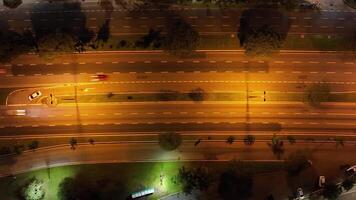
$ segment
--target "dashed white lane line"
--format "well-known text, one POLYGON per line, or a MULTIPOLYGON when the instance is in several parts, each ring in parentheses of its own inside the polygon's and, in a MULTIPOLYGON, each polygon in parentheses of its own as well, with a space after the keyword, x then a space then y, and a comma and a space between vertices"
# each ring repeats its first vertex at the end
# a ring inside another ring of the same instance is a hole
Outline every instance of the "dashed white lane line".
POLYGON ((300 61, 292 61, 293 64, 299 64, 303 62, 300 61))
POLYGON ((104 116, 106 114, 102 113, 99 113, 96 115, 100 116, 104 116))
POLYGON ((332 61, 329 61, 325 63, 329 64, 336 64, 336 62, 332 61))
POLYGON ((274 73, 284 73, 284 71, 277 71, 274 73))
POLYGON ((274 61, 274 63, 280 64, 285 63, 285 61, 274 61))
POLYGON ((145 114, 152 115, 156 113, 153 112, 149 112, 145 114))
POLYGON ((153 72, 148 71, 150 72, 143 72, 146 74, 151 74, 153 72))
POLYGON ((319 64, 321 62, 315 61, 309 61, 310 64, 319 64))
POLYGON ((311 74, 316 74, 320 73, 316 71, 312 71, 312 72, 309 73, 311 74))
POLYGON ((302 73, 299 71, 292 71, 292 73, 302 73))
POLYGON ((353 62, 346 62, 343 64, 352 65, 355 63, 353 62))
POLYGON ((216 63, 216 61, 212 60, 210 60, 209 63, 216 63))
POLYGON ((114 115, 122 115, 122 113, 114 113, 114 115))
POLYGON ((95 64, 102 64, 102 62, 95 62, 95 64))
POLYGON ((328 74, 335 74, 337 72, 325 72, 328 74))
POLYGON ((348 74, 349 75, 354 73, 352 72, 344 72, 344 74, 348 74))

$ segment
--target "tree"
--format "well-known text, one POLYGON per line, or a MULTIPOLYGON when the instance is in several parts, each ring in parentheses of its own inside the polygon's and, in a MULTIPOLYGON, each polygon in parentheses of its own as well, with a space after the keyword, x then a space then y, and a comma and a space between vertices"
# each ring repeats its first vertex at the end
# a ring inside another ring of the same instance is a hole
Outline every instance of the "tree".
POLYGON ((353 187, 355 183, 355 181, 353 179, 349 178, 345 179, 342 183, 342 187, 347 191, 348 191, 353 188, 353 187))
POLYGON ((7 7, 12 9, 16 8, 20 5, 22 4, 22 0, 3 0, 3 5, 7 7))
POLYGON ((225 200, 238 200, 247 199, 251 196, 252 192, 252 185, 253 187, 252 177, 247 173, 239 173, 238 170, 229 169, 221 174, 219 183, 218 188, 218 192, 222 199, 225 200))
POLYGON ((40 200, 44 199, 45 195, 45 191, 43 185, 43 181, 42 181, 35 178, 33 179, 21 189, 21 196, 26 200, 40 200))
POLYGON ((295 137, 291 136, 287 136, 287 138, 290 144, 295 144, 296 142, 296 141, 295 137))
POLYGON ((169 132, 165 133, 160 133, 159 136, 159 145, 160 145, 162 149, 169 151, 175 150, 176 149, 181 145, 182 141, 181 135, 179 133, 173 132, 169 132))
POLYGON ((278 159, 280 159, 284 152, 284 144, 282 140, 274 134, 272 138, 270 143, 267 143, 270 147, 273 153, 274 154, 275 154, 278 159))
POLYGON ((338 148, 340 146, 344 146, 344 142, 343 138, 337 137, 335 138, 334 139, 336 143, 336 148, 338 148))
POLYGON ((292 176, 296 176, 298 175, 304 170, 309 167, 310 167, 310 163, 306 155, 299 151, 296 152, 290 155, 286 161, 286 168, 288 172, 288 174, 292 176))
POLYGON ((204 90, 200 88, 196 88, 196 89, 191 90, 188 95, 190 99, 191 98, 194 101, 204 101, 206 96, 206 95, 204 90))
POLYGON ((103 47, 104 44, 107 43, 108 40, 110 36, 110 20, 106 20, 104 24, 102 25, 98 31, 97 36, 93 44, 92 45, 93 48, 96 49, 100 47, 103 47))
POLYGON ((33 36, 32 32, 28 31, 26 31, 21 34, 11 31, 1 31, 0 29, 0 62, 10 62, 11 60, 24 53, 26 53, 34 49, 35 49, 35 39, 33 36))
POLYGON ((76 46, 75 38, 70 34, 57 30, 56 32, 52 33, 45 34, 44 36, 39 39, 37 44, 38 46, 39 55, 47 58, 52 58, 55 54, 71 53, 75 51, 75 44, 76 46))
POLYGON ((164 39, 161 35, 161 31, 159 30, 150 29, 148 33, 149 34, 147 34, 140 38, 140 40, 136 41, 135 44, 136 47, 147 49, 147 48, 151 48, 156 49, 161 47, 162 45, 163 39, 164 39))
POLYGON ((88 176, 88 174, 82 174, 80 173, 74 177, 68 177, 64 178, 62 182, 59 185, 58 192, 58 196, 60 200, 75 200, 79 199, 92 200, 103 200, 124 199, 128 196, 124 185, 120 181, 115 179, 111 177, 98 177, 88 176))
POLYGON ((195 30, 193 28, 190 24, 180 17, 178 20, 174 20, 172 23, 168 24, 167 31, 167 35, 165 41, 165 50, 170 53, 177 56, 182 57, 188 56, 192 54, 196 49, 198 44, 199 36, 198 32, 195 30))
POLYGON ((246 135, 248 136, 245 136, 244 140, 244 144, 249 145, 253 145, 255 141, 255 136, 251 135, 246 135))
POLYGON ((312 106, 315 107, 319 107, 322 102, 326 102, 329 100, 330 96, 330 88, 328 84, 314 84, 312 85, 306 89, 305 94, 305 98, 307 103, 312 106))
POLYGON ((39 145, 39 141, 36 140, 32 141, 32 142, 28 144, 28 149, 33 150, 37 149, 39 145))
POLYGON ((235 141, 235 137, 233 136, 229 136, 226 141, 226 143, 231 144, 235 141))
POLYGON ((278 51, 282 44, 282 36, 271 27, 269 26, 261 26, 263 27, 255 28, 251 28, 249 32, 249 33, 246 34, 245 42, 244 40, 243 46, 247 55, 252 57, 261 56, 269 56, 274 53, 278 51))
POLYGON ((339 186, 335 184, 331 183, 325 185, 324 190, 322 194, 325 198, 332 200, 334 200, 338 198, 342 192, 342 188, 339 186))
POLYGON ((70 146, 71 144, 71 149, 75 150, 75 149, 77 145, 77 139, 73 138, 71 138, 69 142, 70 146))
POLYGON ((183 167, 179 169, 178 177, 178 181, 182 184, 183 187, 183 191, 188 194, 190 194, 193 190, 197 189, 201 191, 206 191, 209 187, 213 179, 212 175, 209 173, 208 169, 203 167, 199 167, 191 169, 186 169, 183 165, 183 167))
POLYGON ((22 145, 16 144, 15 146, 14 144, 14 149, 13 150, 16 155, 18 155, 22 154, 23 150, 24 150, 24 146, 22 145))
POLYGON ((94 139, 92 139, 92 138, 88 140, 90 144, 94 145, 95 142, 94 139))
POLYGON ((7 146, 4 146, 0 148, 0 155, 6 155, 11 153, 11 148, 7 146))

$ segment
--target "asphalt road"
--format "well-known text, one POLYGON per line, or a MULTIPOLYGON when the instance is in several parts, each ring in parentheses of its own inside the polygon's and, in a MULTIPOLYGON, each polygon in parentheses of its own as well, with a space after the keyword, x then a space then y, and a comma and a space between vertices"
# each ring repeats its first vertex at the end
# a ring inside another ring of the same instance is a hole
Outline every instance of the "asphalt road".
MULTIPOLYGON (((10 116, 5 114, 6 110, 2 109, 2 116, 0 119, 0 125, 2 136, 6 136, 14 134, 39 134, 80 133, 102 133, 106 132, 110 133, 121 132, 144 132, 185 131, 232 131, 236 130, 264 131, 297 130, 301 132, 306 131, 336 131, 341 134, 354 132, 356 128, 355 120, 356 114, 353 104, 349 105, 333 105, 318 109, 312 109, 300 103, 294 104, 250 104, 247 108, 245 103, 205 103, 184 102, 180 103, 140 103, 126 104, 88 105, 77 105, 59 106, 55 108, 36 106, 22 108, 27 110, 27 116, 10 116)), ((7 109, 19 109, 22 107, 11 107, 7 109)))
POLYGON ((66 22, 65 26, 80 27, 86 27, 92 30, 97 31, 104 23, 108 18, 110 21, 110 30, 113 35, 130 34, 146 34, 149 28, 162 29, 170 22, 169 16, 177 17, 182 16, 188 21, 202 34, 227 34, 236 33, 238 27, 240 23, 240 16, 248 17, 255 24, 261 23, 273 25, 276 29, 288 34, 344 34, 353 29, 356 16, 353 12, 322 11, 292 12, 284 14, 273 11, 250 10, 244 13, 239 9, 181 9, 153 8, 137 11, 126 11, 115 6, 116 5, 103 7, 96 4, 80 3, 76 7, 67 3, 55 3, 51 4, 45 3, 39 3, 37 4, 31 4, 12 10, 4 10, 0 12, 1 17, 4 21, 2 27, 19 31, 29 28, 37 30, 53 27, 66 22))

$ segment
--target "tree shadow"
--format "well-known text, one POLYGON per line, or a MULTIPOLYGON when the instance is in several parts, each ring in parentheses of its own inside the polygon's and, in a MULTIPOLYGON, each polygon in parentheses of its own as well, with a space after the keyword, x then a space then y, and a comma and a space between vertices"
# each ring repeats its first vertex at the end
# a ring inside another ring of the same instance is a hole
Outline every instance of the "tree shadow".
POLYGON ((287 13, 281 11, 276 9, 266 8, 250 8, 252 9, 245 10, 242 14, 240 18, 240 26, 238 30, 238 37, 240 41, 240 45, 243 46, 248 36, 252 31, 254 29, 258 29, 264 27, 271 27, 275 31, 279 33, 283 42, 286 39, 291 26, 291 21, 287 13))

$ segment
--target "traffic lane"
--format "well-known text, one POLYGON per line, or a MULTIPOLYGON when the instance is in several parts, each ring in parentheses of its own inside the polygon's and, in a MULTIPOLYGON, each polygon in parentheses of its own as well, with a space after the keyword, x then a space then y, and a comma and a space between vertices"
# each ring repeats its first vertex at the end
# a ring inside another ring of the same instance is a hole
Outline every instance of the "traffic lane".
POLYGON ((64 105, 60 105, 56 107, 38 106, 13 106, 0 108, 0 111, 5 112, 6 110, 19 109, 26 109, 30 117, 35 116, 47 117, 47 114, 57 115, 72 114, 77 114, 77 112, 84 114, 94 113, 95 114, 99 114, 103 112, 107 114, 120 115, 123 113, 138 112, 148 114, 152 112, 152 114, 161 112, 170 111, 177 114, 182 114, 194 112, 205 112, 217 114, 221 114, 220 111, 228 112, 231 114, 243 114, 248 112, 251 114, 255 112, 258 113, 272 114, 287 115, 336 115, 340 114, 354 116, 356 112, 355 110, 356 104, 352 103, 324 104, 319 107, 312 107, 302 103, 258 103, 260 104, 250 103, 247 111, 246 102, 205 102, 188 102, 184 102, 147 102, 135 103, 129 102, 125 103, 93 104, 64 105))
POLYGON ((221 123, 225 122, 234 123, 242 123, 246 122, 257 123, 276 123, 281 124, 285 127, 297 127, 302 126, 306 127, 326 126, 331 127, 342 126, 355 127, 356 113, 353 113, 332 109, 321 111, 311 111, 307 112, 307 109, 300 109, 287 112, 283 109, 278 108, 270 111, 263 109, 242 109, 236 110, 228 108, 224 109, 214 109, 210 110, 198 109, 193 107, 189 109, 178 109, 173 107, 173 109, 155 109, 147 110, 143 112, 139 109, 135 109, 126 112, 122 110, 108 109, 106 110, 102 108, 98 109, 85 110, 78 108, 69 110, 65 109, 61 111, 49 109, 27 109, 27 116, 9 116, 0 118, 0 123, 4 126, 18 127, 27 126, 48 126, 65 125, 69 126, 74 125, 117 125, 123 123, 144 123, 148 124, 163 123, 221 123))
MULTIPOLYGON (((279 66, 286 66, 307 67, 319 66, 323 65, 327 67, 330 66, 336 68, 351 67, 355 65, 356 60, 353 54, 341 52, 342 53, 322 53, 318 52, 314 53, 303 52, 295 53, 289 53, 283 52, 273 55, 269 60, 261 59, 252 59, 246 56, 242 50, 238 51, 204 51, 197 52, 197 56, 190 59, 181 59, 160 51, 150 52, 131 51, 129 52, 116 52, 94 53, 89 52, 82 54, 71 54, 63 56, 59 56, 50 61, 44 60, 36 55, 23 55, 11 63, 3 65, 6 67, 13 68, 16 75, 16 70, 30 70, 45 68, 54 69, 54 65, 61 65, 58 70, 66 69, 68 73, 78 73, 81 67, 90 68, 97 68, 105 70, 105 66, 112 65, 119 67, 122 65, 129 67, 133 67, 136 65, 154 65, 154 68, 159 68, 160 64, 185 65, 215 65, 234 64, 238 66, 266 66, 270 67, 279 66)), ((65 73, 65 71, 61 71, 61 73, 65 73)))
MULTIPOLYGON (((329 52, 305 52, 301 51, 297 52, 289 51, 281 51, 280 53, 272 55, 269 59, 252 59, 245 54, 243 50, 213 50, 209 51, 199 51, 190 58, 186 58, 182 59, 172 55, 170 55, 162 51, 125 51, 103 52, 90 52, 90 51, 80 54, 72 54, 60 55, 51 60, 44 59, 36 55, 22 55, 17 59, 12 61, 12 65, 24 65, 32 64, 32 66, 39 64, 48 64, 46 65, 57 64, 82 63, 101 64, 97 62, 119 62, 124 61, 133 63, 136 61, 170 61, 179 62, 177 61, 190 62, 195 60, 204 61, 208 61, 212 60, 217 61, 224 61, 229 60, 236 61, 240 61, 244 63, 259 61, 265 62, 272 61, 277 61, 281 59, 286 62, 297 64, 312 62, 314 62, 309 64, 318 64, 316 62, 326 64, 330 64, 326 62, 331 60, 331 64, 335 64, 334 62, 344 63, 345 62, 351 62, 355 61, 354 54, 345 52, 327 53, 329 52)), ((5 66, 12 66, 11 64, 5 66)))
POLYGON ((184 80, 245 80, 245 76, 249 74, 249 80, 272 81, 336 81, 353 82, 354 80, 355 68, 351 66, 349 68, 337 69, 331 67, 315 67, 308 67, 301 69, 297 67, 287 67, 280 64, 272 67, 267 71, 262 70, 256 72, 248 71, 236 72, 227 70, 223 72, 223 68, 218 68, 219 70, 210 71, 206 72, 201 70, 192 72, 179 71, 171 72, 167 71, 155 72, 151 71, 122 73, 116 72, 112 72, 112 73, 101 70, 94 74, 88 73, 81 73, 73 74, 69 73, 57 74, 45 74, 25 75, 21 74, 16 76, 9 76, 9 75, 0 77, 0 84, 2 88, 40 87, 51 86, 63 86, 75 84, 81 85, 92 84, 102 84, 105 82, 98 83, 93 81, 98 74, 105 74, 108 76, 106 80, 112 83, 120 81, 139 81, 143 80, 147 81, 184 80))
POLYGON ((296 71, 310 73, 341 73, 346 75, 356 73, 355 69, 356 62, 346 62, 338 63, 335 61, 325 61, 329 63, 323 63, 319 61, 309 61, 305 63, 298 61, 287 62, 282 60, 277 60, 269 63, 261 61, 257 61, 253 62, 245 60, 241 61, 235 61, 231 60, 219 61, 214 60, 204 61, 199 60, 187 61, 180 60, 176 61, 170 61, 164 60, 153 62, 149 60, 141 62, 137 61, 117 62, 119 61, 107 62, 84 63, 62 64, 45 64, 32 66, 30 65, 15 65, 11 66, 11 73, 16 76, 33 75, 75 74, 86 73, 92 74, 95 73, 146 73, 179 72, 215 72, 251 72, 251 73, 283 71, 292 72, 296 71))
POLYGON ((350 132, 355 133, 355 125, 342 123, 338 124, 333 123, 331 124, 321 124, 317 125, 313 124, 282 125, 275 122, 263 123, 257 121, 248 123, 235 121, 231 121, 229 122, 209 122, 203 123, 189 122, 179 123, 175 122, 169 123, 141 123, 133 122, 128 124, 122 123, 118 124, 102 124, 74 125, 74 123, 66 125, 44 125, 42 126, 38 125, 11 127, 1 127, 1 135, 4 136, 16 135, 41 134, 50 136, 52 134, 74 134, 97 133, 110 133, 114 132, 118 133, 123 132, 166 132, 177 131, 175 132, 184 131, 266 131, 277 132, 281 130, 303 132, 307 131, 316 132, 314 131, 323 132, 332 131, 341 133, 350 132))
MULTIPOLYGON (((12 92, 7 96, 6 105, 14 105, 47 104, 46 100, 50 95, 59 100, 58 103, 101 103, 108 102, 123 101, 123 99, 111 98, 115 95, 120 93, 127 96, 127 101, 137 102, 144 101, 164 101, 164 97, 160 97, 157 93, 166 93, 174 91, 184 93, 188 93, 196 89, 202 89, 210 96, 206 97, 207 101, 245 101, 248 97, 250 101, 302 101, 306 90, 310 85, 321 84, 328 84, 332 93, 343 93, 344 97, 336 97, 348 99, 348 94, 354 93, 354 83, 344 82, 329 82, 311 81, 298 83, 286 81, 226 81, 221 81, 139 81, 100 85, 103 87, 87 85, 62 87, 33 88, 17 90, 12 92), (41 91, 42 95, 34 100, 29 100, 29 96, 37 91, 41 91), (149 98, 147 100, 141 99, 146 93, 149 98)), ((352 97, 348 101, 352 102, 352 97)))

